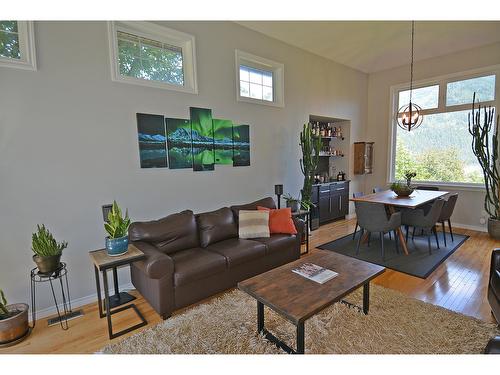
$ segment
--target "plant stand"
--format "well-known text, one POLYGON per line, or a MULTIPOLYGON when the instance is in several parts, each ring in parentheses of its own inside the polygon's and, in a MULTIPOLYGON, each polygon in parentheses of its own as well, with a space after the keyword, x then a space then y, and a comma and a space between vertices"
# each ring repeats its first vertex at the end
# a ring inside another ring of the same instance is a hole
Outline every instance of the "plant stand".
POLYGON ((39 283, 49 283, 57 312, 60 325, 63 330, 68 330, 68 316, 72 311, 69 290, 69 283, 68 283, 66 263, 61 262, 59 268, 55 271, 49 274, 40 273, 37 267, 32 269, 30 273, 31 285, 31 295, 32 317, 32 328, 34 328, 36 323, 36 288, 39 283), (59 305, 54 287, 54 283, 56 283, 59 281, 61 291, 62 303, 62 311, 59 305))

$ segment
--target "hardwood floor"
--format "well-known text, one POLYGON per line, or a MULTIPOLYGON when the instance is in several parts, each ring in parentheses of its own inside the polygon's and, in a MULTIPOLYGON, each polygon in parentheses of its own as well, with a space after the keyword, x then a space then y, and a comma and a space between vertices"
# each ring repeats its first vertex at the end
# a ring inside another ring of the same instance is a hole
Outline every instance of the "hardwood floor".
MULTIPOLYGON (((374 280, 376 284, 399 291, 409 296, 484 320, 493 322, 486 296, 488 281, 491 250, 496 247, 500 247, 500 242, 493 240, 485 233, 468 230, 455 229, 457 233, 469 235, 469 239, 425 280, 394 271, 389 269, 374 280)), ((84 317, 69 321, 70 329, 64 332, 59 326, 48 327, 45 318, 38 322, 30 337, 22 343, 13 347, 0 349, 0 354, 11 353, 94 353, 110 342, 108 338, 106 320, 98 318, 97 303, 83 306, 84 317)), ((321 227, 312 233, 310 240, 312 252, 314 247, 348 234, 354 230, 355 220, 342 220, 321 227)), ((135 302, 150 324, 146 328, 156 324, 162 320, 138 293, 131 292, 139 297, 135 302)), ((114 327, 118 330, 138 322, 133 312, 129 310, 113 316, 114 327)), ((114 340, 118 341, 139 331, 137 330, 114 340)), ((182 313, 185 309, 175 311, 174 315, 182 313)))

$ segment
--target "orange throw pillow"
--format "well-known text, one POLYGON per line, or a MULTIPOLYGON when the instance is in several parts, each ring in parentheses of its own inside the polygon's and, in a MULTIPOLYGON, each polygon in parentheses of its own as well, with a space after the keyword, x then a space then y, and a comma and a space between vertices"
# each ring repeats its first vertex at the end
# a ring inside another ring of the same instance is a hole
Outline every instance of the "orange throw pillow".
POLYGON ((269 228, 271 234, 298 234, 293 221, 291 213, 291 208, 275 209, 271 209, 257 205, 257 209, 261 211, 269 211, 269 228))

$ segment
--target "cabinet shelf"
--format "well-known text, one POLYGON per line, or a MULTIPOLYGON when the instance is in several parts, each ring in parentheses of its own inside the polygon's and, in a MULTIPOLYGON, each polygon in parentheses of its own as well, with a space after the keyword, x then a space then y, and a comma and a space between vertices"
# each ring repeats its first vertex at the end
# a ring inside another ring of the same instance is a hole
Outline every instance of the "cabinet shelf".
POLYGON ((325 136, 321 138, 324 139, 328 139, 332 140, 330 139, 336 139, 343 140, 346 138, 342 137, 335 137, 331 136, 329 137, 325 136))

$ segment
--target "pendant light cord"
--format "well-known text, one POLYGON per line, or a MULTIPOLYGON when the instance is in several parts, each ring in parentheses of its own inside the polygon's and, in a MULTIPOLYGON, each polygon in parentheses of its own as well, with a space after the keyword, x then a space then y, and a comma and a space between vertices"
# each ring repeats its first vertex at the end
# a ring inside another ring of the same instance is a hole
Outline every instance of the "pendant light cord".
MULTIPOLYGON (((414 21, 412 21, 411 36, 411 57, 410 76, 410 92, 409 97, 410 107, 411 107, 412 99, 412 92, 413 84, 412 86, 413 80, 413 71, 414 51, 414 21)), ((411 108, 410 109, 411 112, 411 108)))

